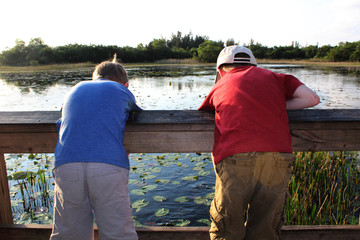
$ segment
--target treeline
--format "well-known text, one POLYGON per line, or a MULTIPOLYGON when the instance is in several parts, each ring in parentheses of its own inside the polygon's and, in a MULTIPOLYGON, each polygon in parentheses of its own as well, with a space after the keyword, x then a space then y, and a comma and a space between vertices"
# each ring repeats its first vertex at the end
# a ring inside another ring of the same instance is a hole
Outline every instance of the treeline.
MULTIPOLYGON (((146 45, 140 44, 136 47, 131 47, 127 46, 123 47, 115 46, 71 44, 63 46, 53 47, 48 46, 41 38, 34 38, 27 44, 22 40, 17 40, 14 47, 3 51, 0 55, 0 65, 15 66, 41 65, 88 62, 97 63, 111 58, 116 53, 120 61, 125 63, 144 62, 153 62, 164 59, 184 59, 193 58, 200 62, 209 63, 215 62, 219 53, 223 47, 236 44, 234 40, 230 39, 226 42, 210 40, 207 36, 193 36, 191 33, 183 35, 180 31, 176 34, 173 34, 169 40, 163 38, 159 39, 155 39, 146 45)), ((261 59, 323 59, 331 61, 360 61, 360 41, 356 42, 342 42, 337 46, 326 45, 321 47, 313 45, 302 47, 297 41, 288 46, 281 46, 267 47, 252 40, 247 46, 252 50, 256 58, 261 59)))

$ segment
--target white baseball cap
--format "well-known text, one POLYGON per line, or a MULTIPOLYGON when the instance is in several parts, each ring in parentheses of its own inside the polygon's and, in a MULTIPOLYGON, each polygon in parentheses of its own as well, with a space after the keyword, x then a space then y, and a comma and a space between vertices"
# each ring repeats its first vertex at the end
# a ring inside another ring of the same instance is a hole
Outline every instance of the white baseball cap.
POLYGON ((232 45, 234 46, 229 46, 224 48, 220 53, 217 60, 217 69, 223 64, 244 63, 252 64, 253 65, 257 66, 257 63, 255 58, 251 50, 245 47, 236 45, 232 45))

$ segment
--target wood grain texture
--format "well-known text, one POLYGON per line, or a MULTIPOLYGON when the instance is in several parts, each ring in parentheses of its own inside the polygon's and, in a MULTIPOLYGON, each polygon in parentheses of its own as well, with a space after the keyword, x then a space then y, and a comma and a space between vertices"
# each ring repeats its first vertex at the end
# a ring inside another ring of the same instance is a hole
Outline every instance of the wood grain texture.
POLYGON ((11 206, 9 190, 7 175, 5 159, 3 154, 0 154, 0 223, 11 224, 13 223, 12 211, 11 206))
MULTIPOLYGON (((360 239, 360 226, 340 225, 326 225, 320 226, 308 225, 306 226, 282 226, 280 233, 280 240, 337 240, 341 239, 352 240, 356 240, 360 239)), ((138 227, 136 230, 138 234, 139 240, 156 240, 160 239, 183 240, 209 240, 209 235, 208 233, 209 227, 138 227)), ((0 233, 1 239, 12 240, 48 240, 51 233, 52 225, 41 225, 29 224, 25 225, 5 224, 0 224, 0 233)), ((96 227, 94 231, 95 235, 95 240, 99 240, 99 235, 96 227)))
MULTIPOLYGON (((132 112, 127 123, 124 144, 127 151, 132 153, 177 152, 211 152, 213 143, 214 117, 214 112, 190 110, 182 111, 152 111, 132 112)), ((304 110, 289 111, 289 125, 292 138, 294 151, 318 151, 341 150, 360 150, 360 109, 342 109, 320 110, 311 109, 304 110)), ((34 112, 0 112, 0 152, 53 152, 56 144, 57 136, 56 122, 60 117, 60 112, 46 111, 34 112)))

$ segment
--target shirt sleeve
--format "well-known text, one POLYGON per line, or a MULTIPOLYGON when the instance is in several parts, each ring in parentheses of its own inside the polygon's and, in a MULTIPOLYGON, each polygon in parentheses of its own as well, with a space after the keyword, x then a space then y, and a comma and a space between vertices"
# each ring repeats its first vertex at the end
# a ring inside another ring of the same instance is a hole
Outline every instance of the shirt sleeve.
POLYGON ((58 119, 56 123, 57 130, 59 133, 61 125, 62 121, 62 118, 61 118, 59 119, 58 119))
POLYGON ((132 107, 131 111, 141 111, 144 110, 140 108, 136 103, 137 102, 134 102, 132 107))
POLYGON ((212 103, 212 94, 210 93, 206 98, 201 105, 198 110, 215 110, 215 107, 212 103))
POLYGON ((286 93, 286 97, 287 99, 291 99, 294 93, 299 86, 303 85, 303 84, 300 80, 295 77, 291 75, 285 75, 284 78, 285 78, 284 85, 286 93))

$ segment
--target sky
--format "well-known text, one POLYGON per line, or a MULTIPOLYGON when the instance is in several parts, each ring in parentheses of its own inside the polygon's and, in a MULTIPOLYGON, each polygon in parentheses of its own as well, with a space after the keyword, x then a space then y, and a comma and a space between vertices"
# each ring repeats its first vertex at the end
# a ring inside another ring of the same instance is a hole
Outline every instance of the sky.
POLYGON ((229 39, 234 39, 239 45, 248 44, 252 40, 265 46, 287 46, 296 41, 302 46, 315 45, 337 45, 341 42, 351 42, 360 41, 360 0, 354 0, 239 0, 227 0, 223 1, 203 0, 101 0, 1 0, 0 5, 0 52, 8 48, 14 47, 17 39, 23 40, 27 43, 33 38, 40 38, 50 47, 63 46, 69 44, 98 44, 136 47, 140 43, 146 45, 154 39, 164 38, 168 40, 179 31, 184 35, 188 34, 206 36, 211 40, 225 42, 229 39))

